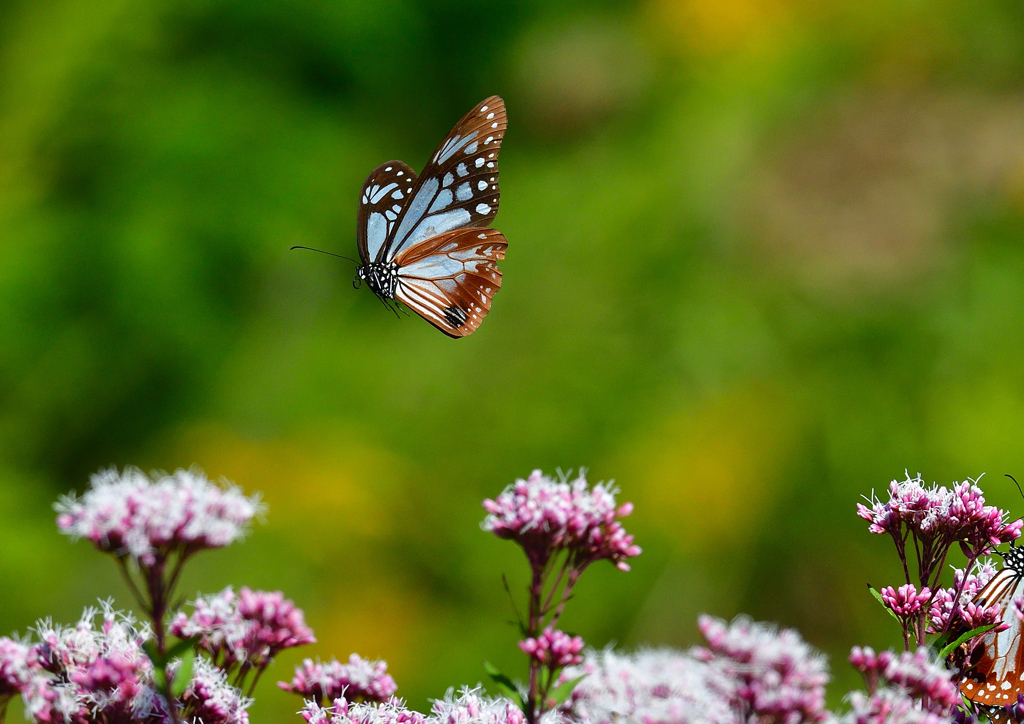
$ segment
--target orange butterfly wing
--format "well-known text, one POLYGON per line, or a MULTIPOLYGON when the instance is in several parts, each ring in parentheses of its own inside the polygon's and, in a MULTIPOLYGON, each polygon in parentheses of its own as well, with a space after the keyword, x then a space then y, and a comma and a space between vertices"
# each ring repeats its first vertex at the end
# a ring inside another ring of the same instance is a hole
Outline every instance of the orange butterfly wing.
POLYGON ((1004 705, 1016 702, 1018 693, 1024 693, 1024 650, 1021 624, 1012 609, 1012 601, 1018 593, 1022 575, 1012 568, 1004 567, 977 595, 974 600, 987 606, 999 603, 1003 622, 1010 626, 1004 631, 986 633, 970 654, 970 659, 962 663, 964 671, 960 684, 961 693, 968 699, 985 708, 994 722, 1000 722, 1006 720, 1004 705))
POLYGON ((394 259, 399 268, 395 297, 447 335, 456 338, 467 336, 476 330, 490 309, 493 296, 500 289, 502 278, 497 262, 504 258, 508 242, 499 231, 488 228, 468 228, 444 233, 400 252, 394 259))

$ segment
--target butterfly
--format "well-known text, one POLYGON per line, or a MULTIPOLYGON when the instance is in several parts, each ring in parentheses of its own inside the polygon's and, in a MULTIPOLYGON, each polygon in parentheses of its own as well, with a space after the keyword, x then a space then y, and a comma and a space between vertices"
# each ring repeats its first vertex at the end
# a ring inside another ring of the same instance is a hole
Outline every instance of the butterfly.
POLYGON ((961 666, 963 674, 959 688, 964 696, 985 710, 993 722, 1008 721, 1004 705, 1016 703, 1018 693, 1024 693, 1024 647, 1022 643, 1022 628, 1013 606, 1014 599, 1024 591, 1024 547, 1010 547, 1008 552, 999 554, 1004 558, 1003 566, 974 598, 974 603, 988 607, 998 603, 1002 616, 1002 622, 1009 628, 999 632, 992 631, 983 635, 980 643, 975 646, 961 666))
POLYGON ((359 200, 357 239, 360 263, 354 285, 364 281, 386 306, 400 301, 448 336, 458 338, 474 333, 490 309, 492 299, 503 279, 496 263, 504 258, 507 242, 503 234, 489 227, 498 212, 498 156, 507 125, 505 105, 499 96, 489 96, 461 119, 441 143, 419 176, 403 161, 389 161, 376 168, 365 180, 359 200))

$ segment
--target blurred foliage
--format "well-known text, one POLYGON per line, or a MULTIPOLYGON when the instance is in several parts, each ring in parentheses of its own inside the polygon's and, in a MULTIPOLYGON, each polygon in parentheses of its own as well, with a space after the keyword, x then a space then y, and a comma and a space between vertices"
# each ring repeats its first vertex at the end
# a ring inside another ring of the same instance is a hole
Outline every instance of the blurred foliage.
POLYGON ((636 511, 628 526, 646 551, 628 575, 603 566, 586 574, 564 623, 593 644, 692 643, 696 613, 749 614, 795 626, 833 656, 837 696, 854 682, 844 658, 852 644, 892 645, 898 636, 863 588, 896 581, 896 556, 853 515, 857 499, 909 470, 944 483, 983 473, 991 501, 1024 510, 1002 473, 1024 470, 1024 336, 1024 9, 1013 1, 647 0, 633 3, 436 0, 149 0, 9 0, 0 6, 0 630, 24 629, 43 614, 69 621, 99 595, 129 601, 110 560, 58 538, 48 504, 102 466, 201 467, 266 495, 269 517, 244 544, 197 559, 185 587, 212 593, 229 584, 281 588, 305 609, 321 643, 285 658, 261 684, 254 720, 289 721, 299 702, 273 687, 304 655, 386 657, 404 696, 420 708, 450 685, 480 681, 485 657, 507 672, 522 668, 500 576, 523 585, 526 569, 515 548, 480 532, 481 500, 532 469, 590 465, 592 479, 616 478, 636 511), (418 169, 461 113, 492 92, 505 96, 512 125, 502 153, 502 208, 496 224, 510 240, 503 288, 479 333, 454 342, 416 318, 396 321, 368 293, 351 291, 349 264, 287 249, 297 242, 351 255, 357 194, 366 173, 384 159, 402 158, 418 169))

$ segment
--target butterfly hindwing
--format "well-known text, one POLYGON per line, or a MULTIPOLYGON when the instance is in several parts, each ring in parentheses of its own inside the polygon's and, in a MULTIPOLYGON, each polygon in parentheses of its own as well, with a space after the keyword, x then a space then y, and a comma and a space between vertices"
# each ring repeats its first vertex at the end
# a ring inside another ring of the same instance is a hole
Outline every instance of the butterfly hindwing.
POLYGON ((476 330, 490 309, 491 301, 501 284, 501 274, 496 262, 504 258, 507 242, 501 233, 493 229, 470 228, 448 232, 431 238, 398 254, 395 259, 399 269, 395 297, 450 337, 464 337, 476 330))
POLYGON ((408 203, 417 179, 416 173, 402 161, 393 160, 380 165, 367 177, 360 194, 357 228, 357 241, 359 253, 363 263, 367 264, 379 260, 388 237, 394 230, 397 219, 408 203))
POLYGON ((487 227, 497 214, 499 200, 498 169, 498 154, 507 126, 507 118, 504 103, 499 96, 491 96, 479 104, 460 120, 436 150, 412 189, 410 198, 388 236, 383 259, 397 259, 398 255, 433 237, 458 229, 487 227))

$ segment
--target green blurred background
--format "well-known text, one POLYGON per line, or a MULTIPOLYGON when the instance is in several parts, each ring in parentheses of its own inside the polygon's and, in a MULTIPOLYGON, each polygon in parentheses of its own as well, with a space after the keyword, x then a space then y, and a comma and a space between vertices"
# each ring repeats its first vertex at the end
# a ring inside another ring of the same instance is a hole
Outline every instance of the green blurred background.
POLYGON ((586 575, 563 623, 595 645, 691 644, 698 612, 751 615, 795 626, 834 658, 834 701, 854 682, 843 659, 851 644, 893 645, 899 636, 863 588, 899 580, 889 541, 868 535, 854 503, 908 470, 945 483, 984 473, 990 501, 1024 510, 1003 472, 1024 473, 1024 349, 1024 10, 1017 0, 652 0, 630 3, 529 0, 181 0, 5 0, 0 6, 0 631, 21 630, 45 614, 69 622, 100 595, 130 603, 111 561, 56 534, 50 504, 60 492, 83 489, 91 472, 113 464, 169 469, 195 464, 264 494, 270 513, 245 543, 197 558, 185 578, 186 591, 214 592, 229 584, 282 589, 302 607, 321 642, 283 657, 258 691, 254 721, 291 721, 300 701, 273 687, 303 655, 384 657, 411 705, 422 708, 449 685, 478 682, 485 657, 514 675, 523 673, 500 574, 521 585, 527 568, 514 546, 479 531, 480 501, 531 470, 589 466, 592 480, 614 478, 637 510, 627 524, 645 550, 628 575, 603 564, 586 575), (300 243, 353 255, 357 193, 367 172, 385 159, 402 158, 418 169, 459 116, 492 92, 505 97, 511 123, 502 154, 502 206, 496 225, 510 240, 502 290, 479 333, 454 342, 417 318, 395 320, 369 293, 350 289, 351 264, 287 248, 300 243))

